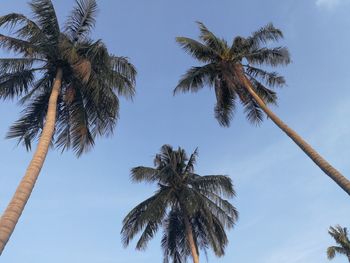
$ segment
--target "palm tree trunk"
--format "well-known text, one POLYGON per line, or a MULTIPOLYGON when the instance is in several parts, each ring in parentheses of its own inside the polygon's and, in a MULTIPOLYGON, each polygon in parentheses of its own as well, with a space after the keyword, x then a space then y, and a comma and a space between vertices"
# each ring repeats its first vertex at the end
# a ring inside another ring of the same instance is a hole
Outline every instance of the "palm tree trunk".
POLYGON ((247 90, 252 96, 259 106, 273 122, 293 140, 304 152, 307 155, 312 159, 314 163, 334 181, 350 196, 350 181, 345 177, 337 170, 330 164, 320 155, 299 135, 295 131, 289 127, 275 114, 267 107, 265 103, 254 90, 254 89, 251 83, 246 77, 241 66, 235 70, 243 83, 244 83, 247 90))
POLYGON ((189 244, 193 260, 193 263, 199 263, 199 256, 197 251, 197 247, 196 247, 193 235, 192 227, 189 220, 187 215, 184 215, 184 221, 186 233, 187 240, 189 244))
POLYGON ((49 100, 48 108, 44 127, 35 152, 25 174, 16 190, 15 194, 0 219, 0 256, 2 253, 5 246, 14 230, 15 227, 19 219, 30 196, 45 160, 54 132, 55 128, 57 105, 57 101, 61 86, 62 78, 62 69, 58 68, 56 74, 49 100))

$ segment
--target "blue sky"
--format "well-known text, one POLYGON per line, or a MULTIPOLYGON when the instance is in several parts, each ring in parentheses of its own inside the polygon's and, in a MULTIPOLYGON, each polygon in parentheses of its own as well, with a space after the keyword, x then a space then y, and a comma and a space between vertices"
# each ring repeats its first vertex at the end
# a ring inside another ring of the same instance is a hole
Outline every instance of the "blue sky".
MULTIPOLYGON (((202 21, 215 33, 230 40, 236 35, 247 35, 269 22, 282 29, 285 35, 282 45, 288 46, 292 55, 293 64, 279 70, 287 78, 288 86, 278 91, 280 106, 272 108, 281 118, 297 131, 337 168, 349 177, 350 131, 350 79, 348 59, 350 55, 350 0, 255 0, 239 1, 179 0, 175 1, 151 0, 108 1, 101 0, 94 37, 103 39, 112 53, 129 57, 138 69, 137 94, 133 102, 122 100, 120 118, 114 137, 99 140, 92 151, 78 159, 70 152, 61 153, 51 149, 33 194, 17 227, 1 259, 5 263, 53 263, 70 262, 99 263, 161 262, 162 256, 158 237, 150 243, 146 251, 135 251, 133 246, 123 249, 120 240, 121 221, 129 210, 154 192, 154 185, 132 184, 129 179, 130 168, 139 165, 151 165, 154 156, 164 143, 184 147, 189 153, 198 146, 200 154, 197 169, 200 174, 226 174, 232 177, 238 196, 232 201, 241 214, 235 229, 229 232, 230 243, 223 258, 216 259, 209 253, 209 262, 310 263, 328 262, 325 253, 326 248, 333 243, 326 231, 330 225, 339 224, 350 227, 349 197, 316 167, 297 146, 270 121, 266 120, 259 128, 249 125, 239 108, 230 128, 220 128, 213 116, 214 96, 212 90, 204 89, 195 95, 187 94, 172 97, 172 91, 181 75, 196 62, 181 50, 175 43, 175 36, 198 37, 198 30, 194 21, 202 21)), ((0 103, 0 172, 0 212, 4 209, 24 172, 32 155, 14 141, 4 139, 8 127, 18 116, 21 109, 14 101, 0 103)), ((28 14, 28 7, 23 0, 2 0, 0 15, 14 11, 28 14)), ((73 1, 56 1, 55 4, 61 23, 72 7, 73 1)), ((338 257, 333 262, 345 262, 345 258, 338 257)), ((0 51, 1 56, 7 55, 0 51)))

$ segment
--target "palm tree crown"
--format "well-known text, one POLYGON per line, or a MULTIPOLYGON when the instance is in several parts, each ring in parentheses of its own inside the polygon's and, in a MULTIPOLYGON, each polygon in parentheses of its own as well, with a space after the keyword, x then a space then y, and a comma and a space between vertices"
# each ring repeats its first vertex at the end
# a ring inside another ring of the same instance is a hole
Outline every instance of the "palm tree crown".
POLYGON ((284 78, 275 72, 269 72, 260 68, 261 65, 266 65, 272 67, 289 64, 290 60, 289 51, 284 47, 266 47, 267 42, 276 41, 283 37, 282 32, 270 24, 253 33, 250 37, 244 38, 239 36, 234 38, 233 43, 229 45, 227 41, 216 36, 202 23, 198 22, 200 33, 200 42, 186 37, 176 37, 177 41, 183 49, 204 65, 190 68, 181 78, 174 92, 196 92, 206 85, 214 87, 216 96, 215 117, 222 126, 229 126, 236 106, 236 102, 240 101, 244 107, 248 119, 254 123, 260 123, 263 119, 263 114, 258 104, 249 92, 244 88, 245 84, 241 77, 242 73, 251 83, 256 93, 262 98, 265 103, 276 103, 277 99, 276 93, 268 87, 283 86, 285 82, 284 78))
POLYGON ((328 247, 327 252, 327 256, 330 260, 334 258, 336 254, 341 254, 346 256, 350 263, 350 241, 348 237, 348 235, 347 228, 344 228, 339 225, 338 225, 334 227, 331 226, 328 232, 333 238, 339 246, 332 246, 328 247))
POLYGON ((95 0, 77 1, 75 7, 68 18, 62 32, 60 28, 54 8, 50 0, 32 0, 30 6, 34 15, 32 20, 21 14, 13 13, 0 17, 0 26, 6 27, 11 31, 9 36, 0 34, 0 47, 13 52, 18 55, 14 58, 0 58, 0 98, 5 99, 20 97, 20 103, 26 105, 20 117, 10 129, 7 138, 18 138, 29 150, 32 141, 38 138, 44 124, 53 83, 58 69, 62 69, 62 85, 57 103, 57 119, 55 133, 54 144, 63 150, 71 148, 79 155, 93 146, 96 135, 108 135, 113 131, 118 114, 119 106, 117 94, 132 97, 135 92, 135 69, 126 57, 118 57, 110 54, 101 40, 93 41, 89 36, 91 30, 94 26, 97 7, 95 0))
POLYGON ((217 37, 199 22, 200 34, 200 41, 178 36, 177 41, 183 49, 204 65, 190 68, 182 77, 174 91, 174 94, 178 92, 196 92, 206 85, 214 88, 216 96, 215 117, 222 126, 229 126, 238 100, 243 106, 248 119, 253 123, 258 124, 263 120, 264 114, 269 118, 301 148, 319 168, 343 189, 350 196, 350 181, 329 163, 298 134, 279 118, 274 112, 270 110, 267 104, 277 104, 277 94, 269 88, 277 86, 283 86, 285 82, 284 78, 275 72, 269 72, 259 67, 263 65, 273 67, 290 64, 290 56, 286 47, 271 47, 271 42, 277 41, 283 37, 282 31, 269 24, 255 32, 249 37, 245 38, 238 36, 234 38, 233 42, 229 45, 226 40, 217 37))
POLYGON ((154 195, 133 208, 123 221, 123 227, 121 231, 123 243, 127 246, 132 239, 140 232, 142 233, 136 245, 136 249, 145 249, 148 241, 153 238, 159 227, 163 226, 164 231, 162 241, 162 246, 164 253, 164 262, 171 260, 177 263, 184 262, 191 252, 188 238, 186 222, 188 221, 194 241, 197 253, 199 249, 205 250, 210 246, 218 257, 224 254, 224 249, 228 242, 225 229, 233 226, 237 218, 237 211, 229 202, 220 196, 232 198, 235 194, 230 177, 219 175, 212 175, 200 176, 193 171, 197 155, 197 150, 188 158, 184 150, 180 148, 174 151, 170 145, 164 145, 161 149, 161 153, 156 155, 154 162, 155 168, 139 166, 131 170, 132 181, 139 182, 143 181, 158 184, 158 189, 154 195))

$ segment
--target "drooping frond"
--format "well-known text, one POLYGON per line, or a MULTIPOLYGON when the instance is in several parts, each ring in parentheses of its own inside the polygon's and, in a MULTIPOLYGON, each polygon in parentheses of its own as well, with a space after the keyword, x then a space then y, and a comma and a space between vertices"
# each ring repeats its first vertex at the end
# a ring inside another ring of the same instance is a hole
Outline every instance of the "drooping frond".
POLYGON ((38 53, 39 52, 38 47, 27 41, 0 34, 0 48, 3 48, 16 53, 22 54, 26 57, 35 57, 38 53))
POLYGON ((30 69, 24 69, 22 70, 17 71, 10 73, 3 73, 0 77, 0 98, 3 99, 13 98, 16 96, 20 96, 24 93, 28 91, 29 87, 31 86, 34 79, 34 71, 30 69))
POLYGON ((149 167, 139 166, 138 167, 132 168, 131 171, 131 177, 132 181, 137 182, 145 181, 146 182, 158 182, 159 180, 159 170, 149 167))
POLYGON ((142 243, 139 243, 138 248, 144 247, 149 239, 154 233, 153 230, 157 230, 154 225, 156 224, 160 224, 165 214, 166 210, 167 203, 169 196, 170 192, 165 190, 159 190, 155 195, 136 206, 133 210, 130 211, 123 221, 123 227, 121 231, 123 246, 127 246, 134 237, 141 231, 151 223, 151 228, 146 231, 146 234, 149 238, 143 238, 143 242, 139 240, 142 243))
POLYGON ((248 99, 246 101, 242 102, 244 107, 244 111, 246 114, 248 120, 253 124, 258 125, 263 121, 264 115, 264 114, 257 103, 253 98, 251 95, 247 95, 248 97, 248 99))
POLYGON ((186 232, 181 211, 177 208, 173 208, 169 213, 163 224, 164 231, 163 232, 163 236, 161 241, 161 245, 163 250, 164 258, 164 263, 168 263, 171 259, 173 263, 185 263, 187 258, 190 254, 190 250, 187 244, 186 232))
POLYGON ((258 78, 265 82, 268 86, 273 87, 280 87, 285 85, 285 80, 283 76, 281 76, 276 72, 268 72, 259 68, 254 67, 247 65, 245 70, 248 75, 254 78, 258 78))
POLYGON ((327 248, 327 258, 330 260, 334 258, 337 252, 337 254, 347 255, 347 253, 345 249, 341 247, 336 246, 332 246, 327 248))
POLYGON ((175 94, 179 92, 196 92, 200 89, 204 87, 206 85, 213 86, 216 76, 217 72, 215 64, 209 64, 199 67, 193 67, 188 70, 181 78, 178 83, 174 91, 174 95, 175 94))
POLYGON ((29 58, 1 58, 0 61, 0 75, 4 74, 17 72, 23 70, 29 70, 32 66, 35 61, 35 59, 29 58))
POLYGON ((87 37, 90 33, 91 30, 94 26, 96 21, 95 19, 97 11, 97 4, 95 0, 80 0, 76 1, 76 5, 68 18, 65 26, 65 30, 70 37, 73 42, 76 42, 83 38, 87 37))
POLYGON ((126 97, 132 99, 136 93, 135 88, 136 80, 136 76, 137 72, 134 66, 130 63, 128 58, 124 57, 118 57, 113 55, 111 56, 112 72, 111 77, 111 81, 113 85, 117 91, 118 94, 126 97))
POLYGON ((228 127, 234 115, 236 107, 235 103, 236 95, 230 88, 226 81, 223 79, 216 79, 215 84, 216 105, 214 109, 215 117, 221 126, 228 127))
POLYGON ((10 128, 8 132, 6 137, 10 139, 13 138, 17 138, 19 143, 23 143, 28 151, 30 150, 32 141, 35 140, 43 127, 48 105, 48 99, 50 95, 50 90, 45 90, 28 104, 28 105, 22 112, 20 119, 15 122, 10 128))
POLYGON ((253 88, 256 93, 265 103, 266 104, 277 104, 277 96, 276 92, 272 91, 272 90, 267 88, 253 77, 250 77, 249 80, 251 83, 253 88))
POLYGON ((189 184, 201 190, 212 192, 218 195, 222 195, 226 197, 231 198, 235 196, 235 192, 233 188, 232 181, 228 176, 218 175, 210 175, 200 176, 195 174, 191 174, 193 175, 188 179, 190 179, 189 184))

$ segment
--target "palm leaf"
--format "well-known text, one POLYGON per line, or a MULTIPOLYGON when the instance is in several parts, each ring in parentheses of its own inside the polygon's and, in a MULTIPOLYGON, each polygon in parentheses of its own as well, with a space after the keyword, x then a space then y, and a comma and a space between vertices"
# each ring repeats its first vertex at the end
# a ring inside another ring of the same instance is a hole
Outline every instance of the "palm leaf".
POLYGON ((95 0, 79 0, 81 1, 76 1, 76 5, 68 18, 65 26, 65 30, 70 37, 73 42, 76 42, 83 38, 87 37, 94 26, 96 21, 95 19, 97 11, 97 4, 95 0))

